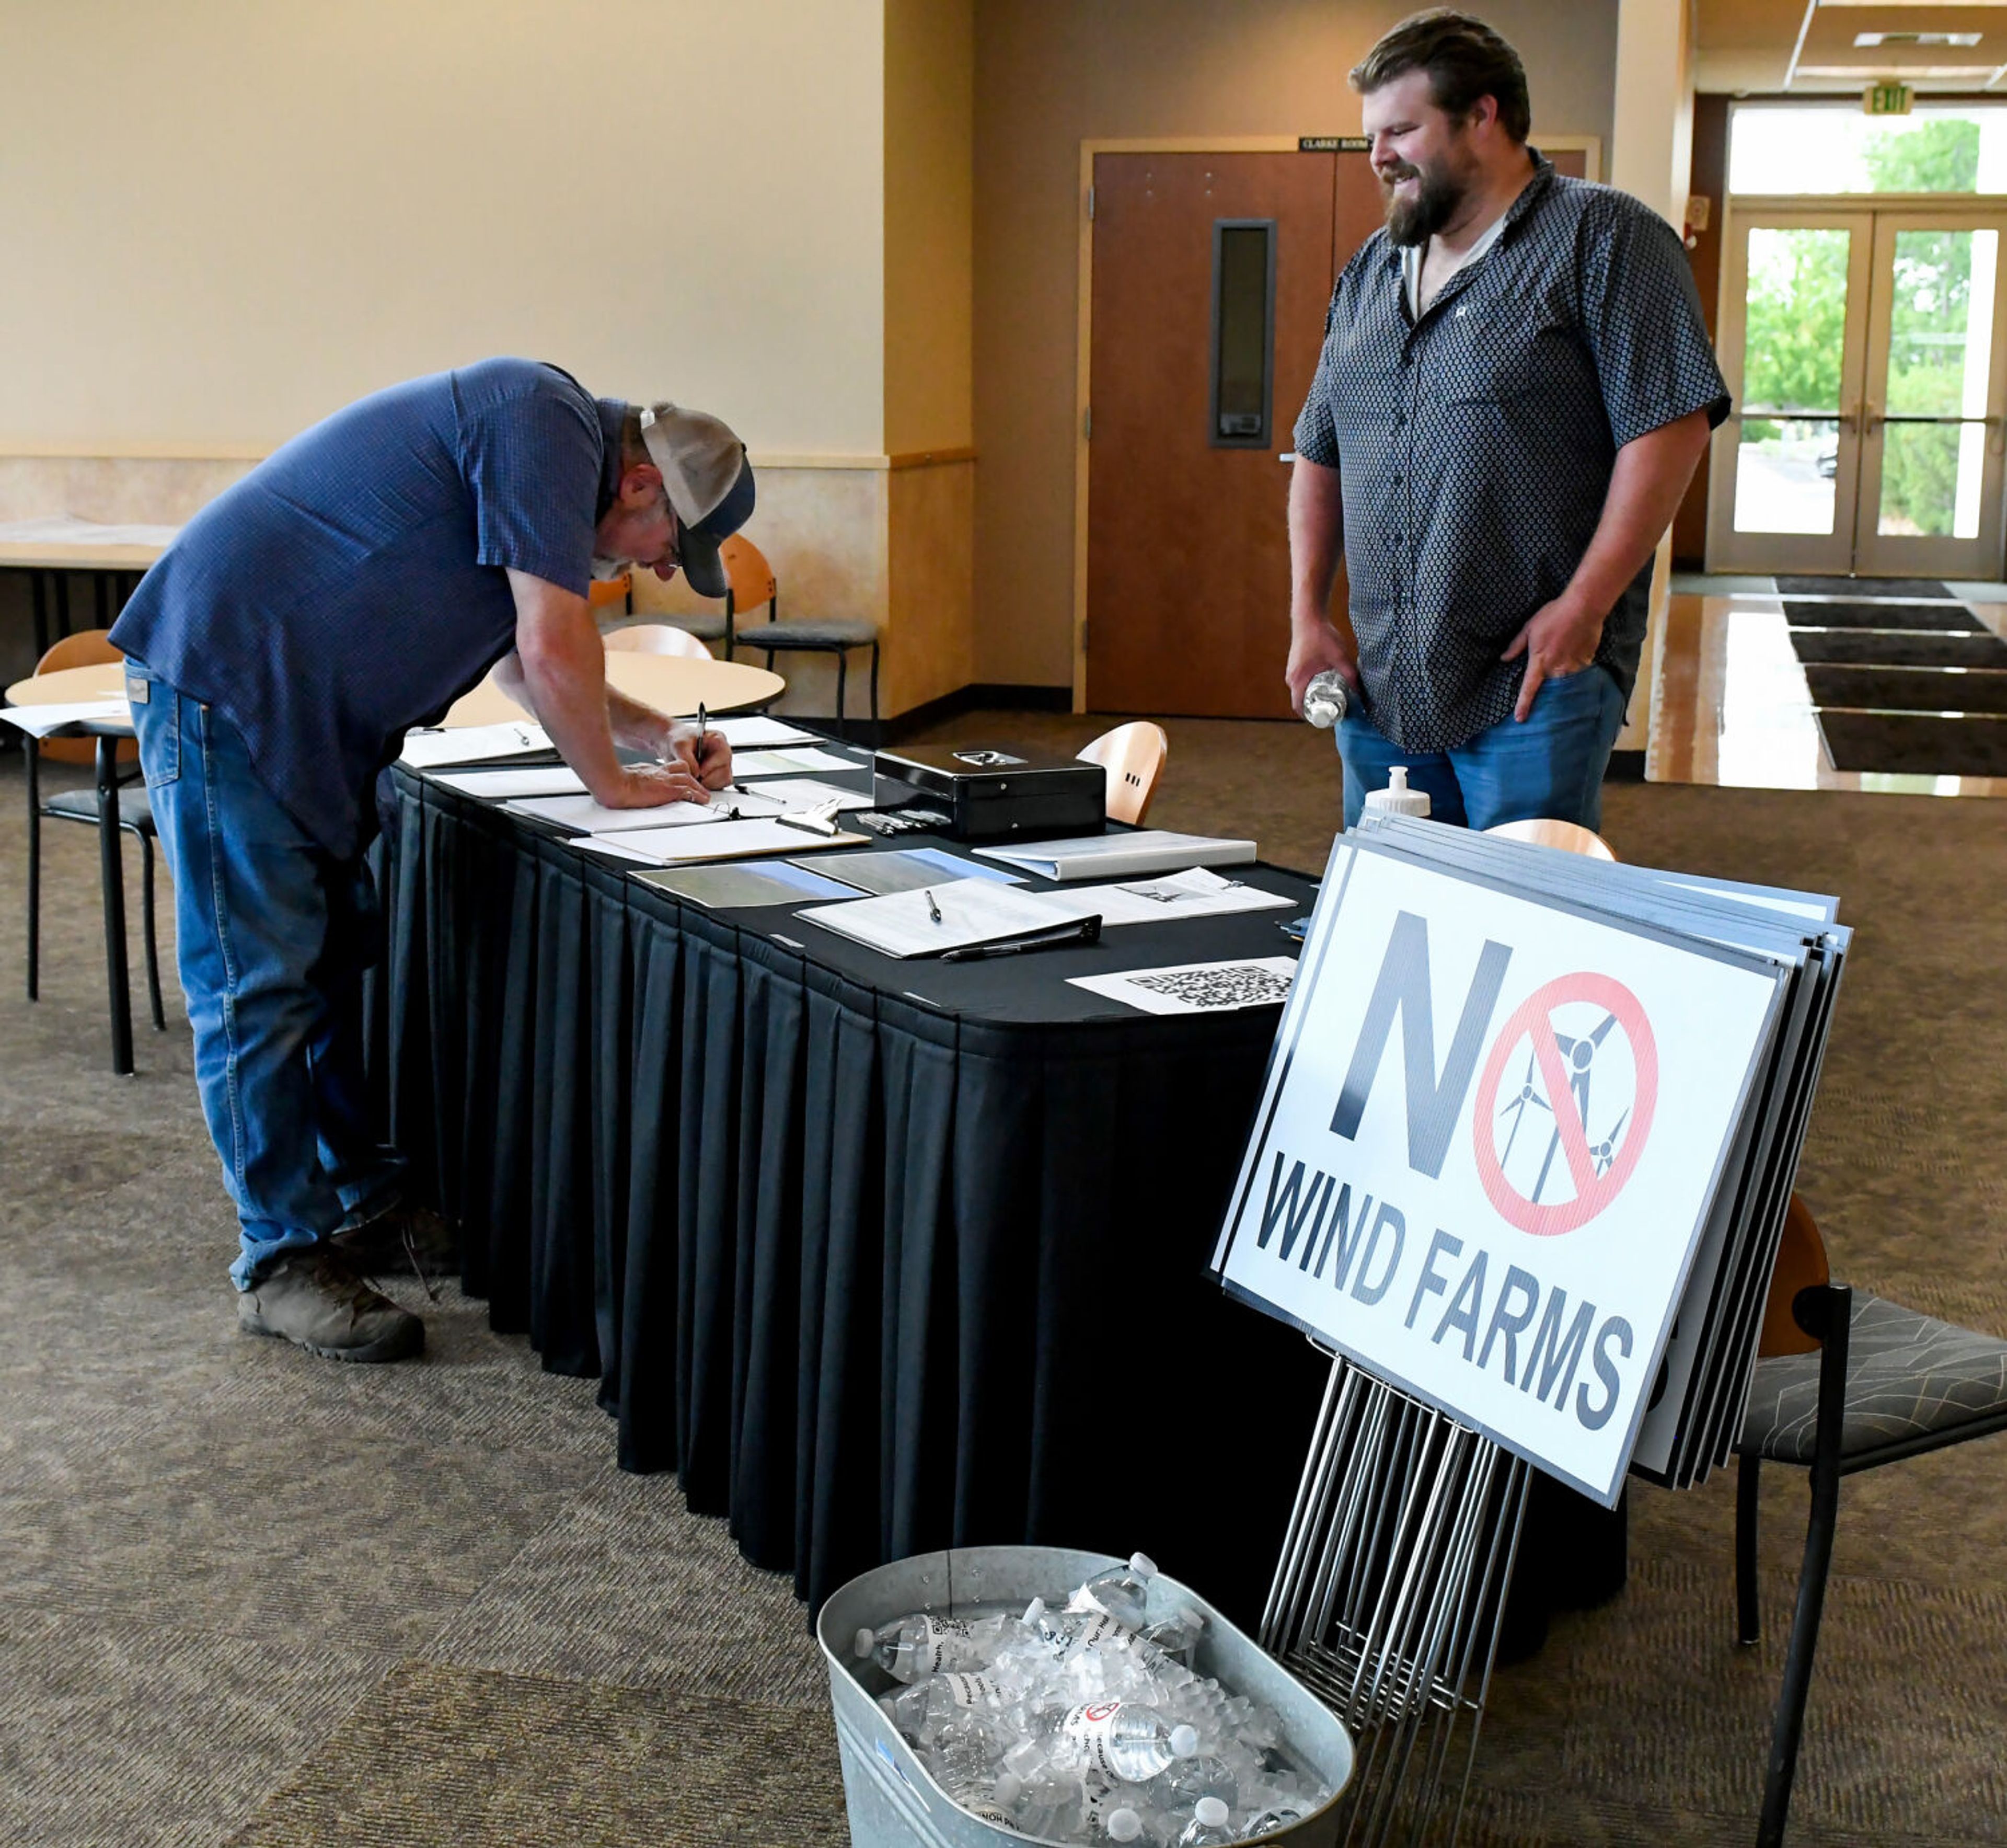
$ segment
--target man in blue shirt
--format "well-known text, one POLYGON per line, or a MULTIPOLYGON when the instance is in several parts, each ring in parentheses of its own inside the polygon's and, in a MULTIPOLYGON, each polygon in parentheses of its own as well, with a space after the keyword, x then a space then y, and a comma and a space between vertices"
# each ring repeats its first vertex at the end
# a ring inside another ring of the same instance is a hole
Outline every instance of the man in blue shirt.
POLYGON ((373 829, 373 784, 411 726, 433 721, 489 670, 531 710, 599 803, 623 808, 700 800, 731 780, 729 747, 610 689, 587 592, 594 572, 640 566, 717 596, 726 588, 718 548, 751 514, 754 480, 742 444, 718 419, 664 403, 647 411, 594 397, 556 367, 503 358, 402 384, 364 399, 295 438, 199 513, 144 580, 116 624, 151 804, 176 889, 178 951, 205 1115, 241 1219, 241 1252, 231 1270, 242 1325, 338 1359, 392 1361, 420 1351, 423 1323, 369 1286, 365 1272, 407 1244, 422 1221, 397 1200, 398 1157, 371 1136, 362 1092, 361 981, 377 920, 363 854, 373 829), (653 761, 623 765, 617 744, 653 761))

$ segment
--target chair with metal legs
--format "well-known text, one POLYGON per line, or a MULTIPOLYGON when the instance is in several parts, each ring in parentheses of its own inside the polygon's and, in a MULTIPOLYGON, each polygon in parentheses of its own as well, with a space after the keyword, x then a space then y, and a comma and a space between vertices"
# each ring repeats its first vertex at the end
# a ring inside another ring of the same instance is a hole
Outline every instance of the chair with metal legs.
POLYGON ((1775 1712, 1758 1840, 1759 1848, 1779 1848, 1784 1836, 1838 1516, 1839 1482, 1845 1476, 2007 1429, 2007 1341, 1938 1320, 1830 1281, 1818 1231, 1803 1201, 1793 1196, 1740 1440, 1735 1558, 1740 1641, 1752 1645, 1760 1635, 1756 1564, 1759 1474, 1764 1461, 1809 1467, 1811 1511, 1782 1686, 1775 1712))
MULTIPOLYGON (((26 741, 27 835, 26 992, 30 1002, 39 999, 41 823, 45 819, 99 825, 98 796, 94 787, 64 791, 44 799, 40 791, 42 760, 92 762, 96 747, 90 740, 53 739, 26 741)), ((139 839, 143 855, 142 909, 146 970, 152 1020, 157 1030, 165 1028, 157 943, 153 843, 157 831, 143 783, 122 780, 118 793, 118 829, 139 839)), ((65 636, 49 648, 36 666, 36 675, 124 659, 101 628, 65 636)), ((133 765, 132 776, 137 779, 137 747, 123 744, 118 748, 120 760, 133 765)))

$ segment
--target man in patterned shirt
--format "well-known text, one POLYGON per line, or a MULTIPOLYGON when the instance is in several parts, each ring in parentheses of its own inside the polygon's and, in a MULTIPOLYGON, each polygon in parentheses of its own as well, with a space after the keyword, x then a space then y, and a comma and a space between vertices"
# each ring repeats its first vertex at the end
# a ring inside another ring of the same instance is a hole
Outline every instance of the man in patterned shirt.
POLYGON ((362 1093, 361 976, 379 934, 375 896, 362 855, 375 828, 374 783, 412 726, 430 723, 491 669, 530 708, 598 801, 620 808, 702 800, 732 776, 728 746, 611 690, 587 592, 594 570, 639 565, 721 596, 720 544, 752 511, 753 477, 739 440, 718 419, 664 403, 647 410, 593 397, 556 367, 504 358, 411 381, 363 399, 294 439, 200 512, 144 579, 111 634, 128 658, 127 684, 153 812, 175 885, 178 954, 204 1114, 240 1219, 240 1253, 231 1270, 240 1325, 339 1359, 388 1362, 419 1351, 423 1323, 371 1286, 366 1276, 450 1230, 399 1201, 399 1157, 372 1137, 362 1093), (623 763, 616 742, 654 761, 623 763))
POLYGON ((1289 511, 1293 572, 1292 642, 1286 674, 1297 709, 1313 675, 1335 668, 1358 695, 1339 730, 1348 827, 1395 763, 1430 797, 1436 818, 1477 828, 1533 816, 1599 825, 1602 779, 1638 672, 1654 552, 1728 403, 1681 241, 1667 223, 1628 194, 1559 176, 1527 142, 1531 112, 1523 67, 1511 47, 1480 20, 1436 10, 1396 26, 1352 72, 1388 219, 1345 267, 1333 295, 1317 373, 1297 425, 1289 511), (1341 553, 1348 568, 1351 634, 1331 621, 1328 602, 1341 553))

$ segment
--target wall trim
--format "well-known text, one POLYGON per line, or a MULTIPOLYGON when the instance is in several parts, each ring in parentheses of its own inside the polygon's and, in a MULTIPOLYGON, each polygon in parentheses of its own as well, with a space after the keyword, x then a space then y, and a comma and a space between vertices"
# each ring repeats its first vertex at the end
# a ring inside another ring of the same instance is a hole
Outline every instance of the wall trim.
POLYGON ((977 451, 972 445, 957 447, 893 453, 885 459, 885 466, 894 471, 919 468, 946 466, 974 462, 977 458, 977 451))
MULTIPOLYGON (((910 738, 920 731, 975 710, 996 709, 1064 712, 1071 709, 1071 689, 1064 686, 974 682, 882 721, 873 743, 897 743, 910 738)), ((868 726, 854 730, 869 730, 868 726)))

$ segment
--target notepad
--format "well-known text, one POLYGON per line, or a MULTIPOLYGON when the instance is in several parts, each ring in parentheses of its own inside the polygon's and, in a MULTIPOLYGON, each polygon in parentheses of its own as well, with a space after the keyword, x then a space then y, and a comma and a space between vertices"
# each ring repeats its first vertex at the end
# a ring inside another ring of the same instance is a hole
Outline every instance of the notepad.
POLYGON ((1070 895, 1091 904, 1102 917, 1104 927, 1156 923, 1298 906, 1302 900, 1222 878, 1203 867, 1122 883, 1080 887, 1070 895))
POLYGON ((922 956, 976 945, 1005 941, 1060 928, 1096 915, 1092 907, 1079 903, 1073 895, 1040 893, 979 878, 805 910, 797 916, 896 959, 922 956))
MULTIPOLYGON (((732 804, 721 797, 716 803, 672 802, 654 807, 611 808, 599 804, 588 793, 512 799, 502 803, 504 811, 584 833, 599 834, 714 824, 731 818, 732 804)), ((762 814, 777 813, 774 805, 765 804, 762 814)))
POLYGON ((1007 847, 976 848, 977 854, 1057 882, 1095 878, 1123 878, 1197 867, 1248 863, 1257 858, 1256 843, 1251 840, 1194 836, 1160 830, 1145 830, 1051 840, 1007 847))

